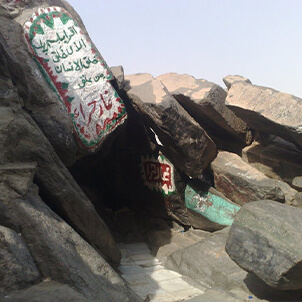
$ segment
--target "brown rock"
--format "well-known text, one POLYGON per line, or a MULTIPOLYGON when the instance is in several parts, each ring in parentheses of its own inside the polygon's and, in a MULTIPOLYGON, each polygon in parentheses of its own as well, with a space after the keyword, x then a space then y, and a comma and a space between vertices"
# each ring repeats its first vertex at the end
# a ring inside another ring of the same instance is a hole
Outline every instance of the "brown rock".
POLYGON ((230 89, 233 84, 237 82, 244 82, 250 84, 252 84, 250 80, 249 79, 239 75, 229 75, 225 77, 224 76, 223 81, 228 89, 230 89))
POLYGON ((145 124, 152 128, 163 145, 163 152, 171 161, 175 166, 184 172, 189 176, 196 177, 202 173, 202 172, 214 158, 216 154, 216 148, 213 142, 199 125, 178 103, 169 93, 160 81, 155 79, 149 74, 135 74, 137 75, 126 76, 124 88, 132 104, 135 108, 144 118, 145 124))
POLYGON ((290 142, 297 144, 298 146, 302 146, 301 116, 302 114, 302 99, 289 94, 279 92, 270 88, 257 86, 242 82, 238 82, 233 84, 228 92, 226 103, 228 107, 234 111, 236 115, 242 119, 253 129, 270 134, 279 136, 290 142))
POLYGON ((280 202, 286 202, 288 204, 294 203, 294 197, 297 192, 287 184, 281 181, 271 179, 266 176, 255 168, 244 162, 238 155, 227 152, 219 152, 217 158, 212 162, 211 167, 214 173, 215 188, 221 192, 235 203, 242 205, 249 202, 264 199, 264 198, 274 200, 280 202))
POLYGON ((242 150, 242 159, 269 177, 275 179, 282 180, 293 186, 298 188, 298 179, 302 174, 302 163, 301 159, 302 153, 292 144, 279 138, 275 138, 270 144, 265 147, 260 144, 255 142, 250 146, 247 147, 242 150))
POLYGON ((168 73, 157 77, 167 88, 168 90, 175 98, 186 110, 207 132, 215 142, 219 148, 223 148, 228 144, 232 144, 234 140, 236 140, 244 144, 251 142, 251 134, 248 130, 246 123, 240 119, 229 109, 225 105, 225 100, 227 93, 218 85, 202 79, 198 79, 186 74, 168 73))

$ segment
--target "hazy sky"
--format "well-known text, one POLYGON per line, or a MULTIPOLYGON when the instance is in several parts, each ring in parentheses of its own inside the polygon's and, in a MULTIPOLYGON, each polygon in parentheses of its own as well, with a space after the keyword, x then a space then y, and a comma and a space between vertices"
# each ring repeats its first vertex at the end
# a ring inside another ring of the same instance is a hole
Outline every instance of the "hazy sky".
POLYGON ((89 34, 109 66, 122 65, 126 74, 145 72, 151 73, 155 76, 168 72, 188 73, 197 78, 203 78, 224 86, 222 78, 229 74, 238 74, 248 77, 254 84, 271 87, 275 89, 302 97, 302 0, 151 0, 67 0, 75 8, 83 20, 89 34))

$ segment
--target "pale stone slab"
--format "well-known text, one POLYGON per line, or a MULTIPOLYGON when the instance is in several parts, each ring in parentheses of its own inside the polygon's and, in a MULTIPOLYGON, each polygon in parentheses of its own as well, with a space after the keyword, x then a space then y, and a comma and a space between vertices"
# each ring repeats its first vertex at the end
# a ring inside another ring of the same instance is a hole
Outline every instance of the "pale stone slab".
POLYGON ((153 272, 149 273, 149 276, 155 281, 160 281, 176 279, 181 277, 181 275, 179 273, 165 269, 161 269, 163 270, 157 270, 153 272))
POLYGON ((137 265, 131 265, 129 266, 119 266, 118 268, 120 272, 124 275, 133 274, 143 273, 144 271, 145 270, 141 267, 137 265))

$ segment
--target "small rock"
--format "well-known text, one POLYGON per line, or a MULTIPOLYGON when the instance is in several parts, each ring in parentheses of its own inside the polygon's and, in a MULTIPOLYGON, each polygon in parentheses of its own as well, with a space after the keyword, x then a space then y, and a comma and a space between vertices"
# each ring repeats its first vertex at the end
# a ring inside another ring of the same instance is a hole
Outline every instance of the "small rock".
POLYGON ((233 84, 237 82, 244 82, 250 84, 252 84, 250 80, 249 79, 239 75, 229 75, 225 77, 224 76, 223 81, 228 89, 230 89, 233 84))
POLYGON ((114 77, 117 82, 119 90, 120 89, 122 89, 124 84, 124 71, 123 66, 119 65, 120 66, 116 66, 110 67, 112 73, 114 77))

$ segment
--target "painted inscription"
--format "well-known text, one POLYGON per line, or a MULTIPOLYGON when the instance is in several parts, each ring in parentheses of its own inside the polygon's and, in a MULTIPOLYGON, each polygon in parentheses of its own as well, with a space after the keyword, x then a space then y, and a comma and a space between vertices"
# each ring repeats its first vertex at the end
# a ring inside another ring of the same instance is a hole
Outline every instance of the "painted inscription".
POLYGON ((163 195, 167 196, 175 193, 174 174, 174 168, 172 164, 161 154, 156 157, 152 155, 152 156, 145 155, 141 157, 142 172, 142 176, 144 181, 144 184, 152 190, 158 191, 162 193, 163 195))
POLYGON ((29 47, 43 75, 49 84, 56 93, 65 106, 72 120, 76 134, 83 146, 87 148, 92 149, 99 145, 107 135, 126 119, 127 114, 123 101, 121 100, 109 81, 113 78, 112 74, 102 57, 94 48, 91 43, 68 12, 62 8, 58 7, 49 7, 39 9, 24 26, 25 30, 25 37, 29 47))
POLYGON ((185 200, 187 208, 188 208, 202 215, 211 221, 217 223, 221 225, 230 225, 233 223, 234 217, 241 207, 232 203, 220 197, 209 192, 197 192, 191 187, 187 184, 185 191, 185 200))

